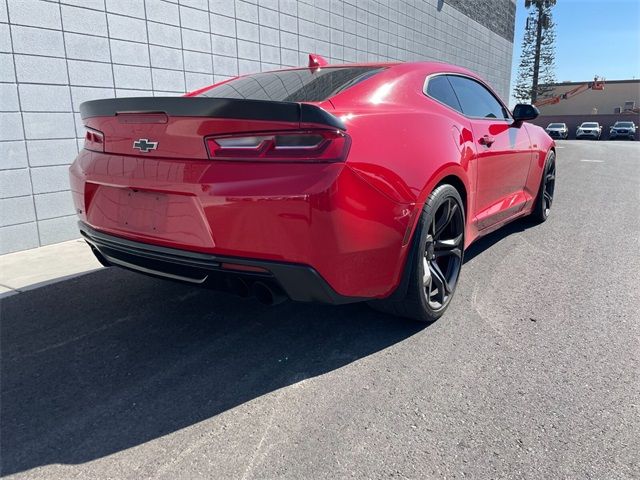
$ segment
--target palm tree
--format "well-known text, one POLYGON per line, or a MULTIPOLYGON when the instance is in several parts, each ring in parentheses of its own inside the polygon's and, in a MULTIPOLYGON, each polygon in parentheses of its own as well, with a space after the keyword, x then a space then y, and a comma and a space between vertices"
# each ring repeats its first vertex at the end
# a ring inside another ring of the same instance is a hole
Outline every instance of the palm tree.
POLYGON ((525 6, 528 10, 533 7, 528 17, 522 47, 521 57, 516 84, 514 88, 514 95, 518 100, 536 102, 539 96, 544 95, 549 89, 545 87, 555 81, 554 68, 555 54, 554 50, 555 44, 555 25, 552 19, 551 8, 556 5, 556 0, 525 0, 525 6))

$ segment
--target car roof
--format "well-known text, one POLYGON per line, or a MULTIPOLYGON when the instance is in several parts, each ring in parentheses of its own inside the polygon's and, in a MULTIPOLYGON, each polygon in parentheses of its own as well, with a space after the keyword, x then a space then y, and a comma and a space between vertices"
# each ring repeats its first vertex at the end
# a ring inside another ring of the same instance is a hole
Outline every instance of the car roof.
MULTIPOLYGON (((365 62, 334 64, 329 64, 316 67, 305 65, 270 70, 262 72, 256 72, 239 75, 228 79, 187 93, 186 96, 195 96, 214 87, 235 79, 265 73, 311 69, 366 67, 373 68, 377 67, 387 69, 387 73, 393 72, 399 76, 408 73, 418 73, 425 76, 422 81, 428 76, 441 73, 459 74, 473 78, 481 82, 495 95, 497 95, 487 80, 476 73, 463 67, 445 62, 437 61, 401 62, 396 61, 394 62, 365 62)), ((339 92, 342 94, 347 92, 339 92)))
MULTIPOLYGON (((362 67, 374 67, 387 68, 396 67, 406 69, 418 69, 435 73, 442 72, 459 73, 471 76, 475 78, 481 78, 474 72, 465 68, 460 66, 439 61, 402 62, 362 62, 354 63, 328 64, 316 68, 339 68, 362 67)), ((271 70, 274 71, 297 70, 309 68, 315 68, 304 65, 298 66, 271 70)))

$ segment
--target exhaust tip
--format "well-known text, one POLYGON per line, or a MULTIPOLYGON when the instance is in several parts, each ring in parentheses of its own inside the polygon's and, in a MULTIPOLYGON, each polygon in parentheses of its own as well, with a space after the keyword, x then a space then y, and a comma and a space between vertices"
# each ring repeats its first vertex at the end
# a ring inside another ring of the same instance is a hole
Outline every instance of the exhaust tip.
POLYGON ((271 306, 279 304, 287 300, 287 298, 278 288, 277 290, 262 282, 254 282, 251 287, 251 294, 262 304, 271 306))
POLYGON ((243 298, 250 296, 250 291, 249 287, 246 282, 242 279, 238 277, 230 277, 226 279, 226 283, 229 290, 233 293, 243 298))

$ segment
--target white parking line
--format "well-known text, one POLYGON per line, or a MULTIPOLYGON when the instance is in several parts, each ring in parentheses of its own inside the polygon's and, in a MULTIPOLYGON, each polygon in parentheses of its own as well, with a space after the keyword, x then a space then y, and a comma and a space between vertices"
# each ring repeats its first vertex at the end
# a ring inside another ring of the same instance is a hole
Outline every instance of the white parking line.
POLYGON ((582 159, 579 161, 583 162, 598 163, 604 163, 604 161, 602 160, 586 159, 582 159))

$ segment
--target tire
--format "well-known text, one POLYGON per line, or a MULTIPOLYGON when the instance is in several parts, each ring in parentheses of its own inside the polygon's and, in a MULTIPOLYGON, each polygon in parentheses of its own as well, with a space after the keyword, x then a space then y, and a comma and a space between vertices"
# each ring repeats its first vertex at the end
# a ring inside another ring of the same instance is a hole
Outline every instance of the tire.
POLYGON ((393 297, 368 302, 375 309, 393 315, 407 318, 426 323, 432 323, 444 314, 455 292, 463 260, 464 246, 465 213, 463 203, 458 191, 452 185, 444 184, 437 187, 430 195, 425 204, 413 239, 414 243, 405 266, 405 273, 408 277, 406 292, 402 298, 393 297))
POLYGON ((547 220, 553 201, 555 186, 556 166, 555 155, 554 151, 550 151, 547 156, 543 173, 541 180, 539 189, 531 216, 532 220, 541 223, 547 220))

